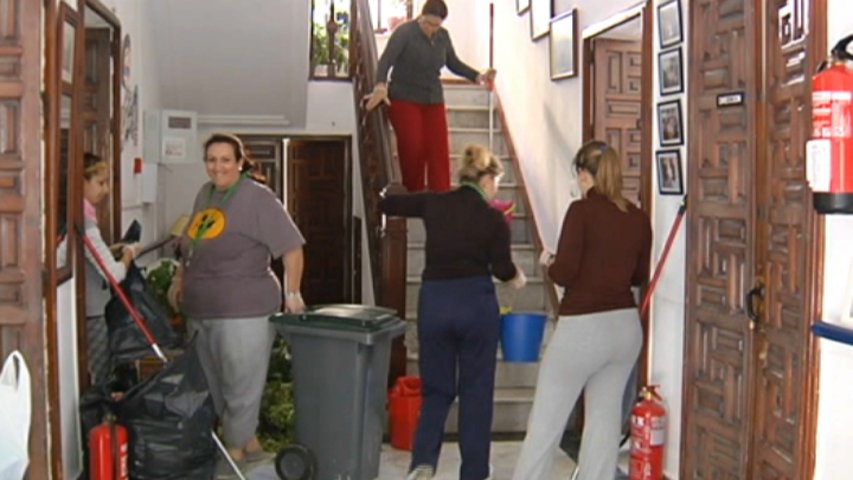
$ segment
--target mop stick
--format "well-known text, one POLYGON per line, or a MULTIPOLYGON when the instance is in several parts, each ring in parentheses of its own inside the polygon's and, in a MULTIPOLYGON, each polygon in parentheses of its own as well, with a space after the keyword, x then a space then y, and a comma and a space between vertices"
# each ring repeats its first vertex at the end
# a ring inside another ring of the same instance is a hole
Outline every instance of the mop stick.
MULTIPOLYGON (((671 227, 661 255, 656 265, 653 275, 643 299, 640 310, 640 318, 646 315, 652 297, 667 259, 676 235, 686 213, 687 197, 685 194, 680 205, 675 219, 671 227)), ((626 432, 620 442, 620 448, 625 445, 630 436, 630 432, 626 432)), ((647 364, 646 375, 650 369, 647 364)), ((648 384, 647 378, 644 383, 648 384)))
MULTIPOLYGON (((77 230, 85 245, 93 257, 116 294, 142 333, 157 356, 165 365, 169 361, 160 348, 157 342, 146 325, 144 320, 139 312, 129 299, 121 286, 111 273, 89 237, 85 233, 83 229, 77 226, 77 230)), ((214 441, 221 453, 237 476, 239 480, 247 480, 215 432, 211 430, 211 435, 214 441)))
POLYGON ((686 194, 683 198, 665 244, 664 249, 658 261, 647 291, 644 297, 640 311, 641 317, 646 314, 650 303, 651 297, 656 287, 670 251, 674 238, 685 215, 687 203, 687 198, 686 194))

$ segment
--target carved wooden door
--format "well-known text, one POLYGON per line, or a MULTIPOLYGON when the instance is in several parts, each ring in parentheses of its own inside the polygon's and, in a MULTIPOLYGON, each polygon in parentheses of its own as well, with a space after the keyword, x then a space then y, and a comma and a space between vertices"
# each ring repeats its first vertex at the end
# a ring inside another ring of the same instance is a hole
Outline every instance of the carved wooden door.
POLYGON ((595 139, 605 141, 619 152, 623 162, 623 196, 639 206, 640 202, 642 147, 642 137, 640 129, 642 100, 642 65, 641 42, 609 39, 594 39, 594 56, 595 84, 592 99, 594 106, 593 134, 595 139))
POLYGON ((763 80, 765 132, 758 152, 765 160, 757 185, 757 238, 756 251, 759 278, 763 280, 765 295, 757 314, 754 374, 754 419, 749 479, 810 479, 813 463, 803 455, 814 448, 802 442, 814 442, 814 407, 816 403, 816 389, 810 381, 815 378, 812 339, 809 328, 816 314, 815 284, 819 268, 816 245, 823 244, 805 177, 804 145, 811 132, 810 85, 811 77, 826 48, 825 28, 819 27, 826 17, 814 15, 820 1, 798 0, 765 0, 764 56, 766 67, 763 80))
POLYGON ((10 0, 0 0, 0 35, 3 39, 3 46, 0 50, 0 63, 6 66, 0 80, 0 131, 4 132, 0 137, 0 262, 0 363, 14 350, 21 350, 31 374, 32 422, 30 438, 28 478, 41 479, 50 476, 48 426, 45 413, 48 394, 46 366, 42 276, 43 235, 41 228, 44 203, 41 195, 43 189, 41 140, 43 136, 42 128, 41 69, 42 2, 10 0))
POLYGON ((287 165, 287 204, 289 212, 305 237, 307 242, 304 248, 305 260, 305 270, 302 282, 302 292, 306 302, 310 304, 352 302, 350 281, 351 275, 352 235, 350 190, 349 143, 343 140, 296 139, 289 141, 287 165))
POLYGON ((807 407, 813 402, 814 386, 807 383, 810 356, 808 326, 812 319, 815 230, 805 183, 803 154, 805 137, 810 130, 808 81, 814 57, 808 1, 748 0, 699 0, 690 4, 689 184, 687 277, 688 299, 685 338, 686 353, 681 476, 688 479, 803 478, 810 468, 801 439, 814 437, 807 407))

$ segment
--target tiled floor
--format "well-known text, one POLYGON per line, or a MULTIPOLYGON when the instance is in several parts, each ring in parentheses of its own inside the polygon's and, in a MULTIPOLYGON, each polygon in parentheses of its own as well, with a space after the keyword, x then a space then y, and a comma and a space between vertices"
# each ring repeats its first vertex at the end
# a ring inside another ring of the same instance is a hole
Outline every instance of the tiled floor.
MULTIPOLYGON (((510 480, 522 442, 508 442, 493 442, 491 456, 494 469, 492 480, 510 480)), ((382 450, 378 480, 405 480, 410 458, 410 452, 395 449, 384 443, 382 450)), ((458 478, 458 470, 460 463, 460 457, 457 443, 444 443, 439 463, 439 467, 435 480, 454 480, 458 478)), ((569 479, 575 465, 568 456, 560 452, 555 462, 553 478, 558 479, 569 479)), ((264 466, 258 468, 250 473, 247 480, 278 480, 272 466, 264 466)))

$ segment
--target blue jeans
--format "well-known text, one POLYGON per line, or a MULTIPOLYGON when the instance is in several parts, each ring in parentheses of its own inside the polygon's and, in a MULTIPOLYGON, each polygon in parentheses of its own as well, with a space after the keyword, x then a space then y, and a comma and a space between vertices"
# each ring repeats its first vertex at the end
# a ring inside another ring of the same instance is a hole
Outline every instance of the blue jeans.
POLYGON ((421 288, 418 311, 419 367, 422 383, 422 406, 412 454, 412 468, 426 464, 435 467, 438 461, 448 412, 455 398, 459 395, 459 442, 461 455, 460 480, 484 480, 489 474, 490 439, 493 405, 496 353, 500 330, 500 316, 493 282, 490 277, 469 277, 449 280, 425 280, 421 288))

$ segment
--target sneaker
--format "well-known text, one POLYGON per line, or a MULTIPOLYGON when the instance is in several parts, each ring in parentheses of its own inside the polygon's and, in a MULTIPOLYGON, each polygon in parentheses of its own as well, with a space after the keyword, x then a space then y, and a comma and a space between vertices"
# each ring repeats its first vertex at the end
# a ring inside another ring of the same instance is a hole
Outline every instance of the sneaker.
POLYGON ((276 456, 274 453, 259 449, 245 454, 245 460, 247 464, 254 465, 256 464, 259 465, 273 462, 276 456))
MULTIPOLYGON (((217 460, 214 480, 234 480, 239 478, 233 468, 227 460, 220 455, 217 460)), ((244 459, 240 460, 235 460, 234 462, 242 473, 245 475, 246 471, 247 463, 244 459)))
POLYGON ((412 470, 408 476, 406 480, 428 480, 433 478, 434 474, 434 467, 430 465, 422 464, 424 465, 419 465, 412 470))

